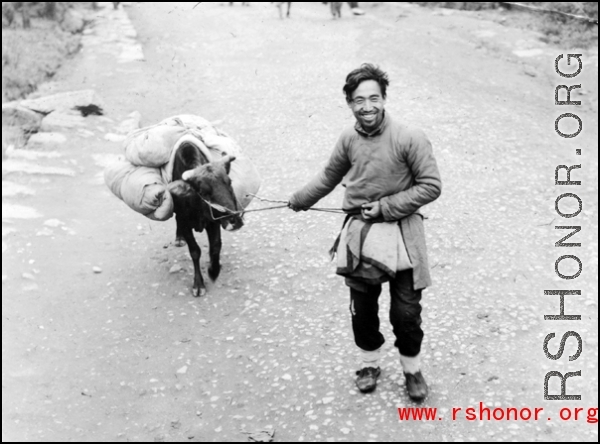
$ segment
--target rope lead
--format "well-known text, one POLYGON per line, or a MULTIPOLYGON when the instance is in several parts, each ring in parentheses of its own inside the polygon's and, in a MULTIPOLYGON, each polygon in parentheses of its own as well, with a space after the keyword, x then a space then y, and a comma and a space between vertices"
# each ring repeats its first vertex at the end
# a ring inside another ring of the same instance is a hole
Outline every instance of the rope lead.
MULTIPOLYGON (((222 206, 218 204, 212 203, 200 196, 203 201, 209 206, 211 216, 214 221, 237 215, 241 215, 252 212, 266 211, 271 210, 284 208, 288 208, 289 201, 273 200, 259 197, 253 194, 247 194, 247 196, 251 196, 263 202, 279 203, 280 205, 242 211, 234 211, 222 206), (225 214, 224 216, 216 217, 213 212, 213 209, 225 214)), ((339 214, 344 214, 343 209, 333 208, 306 208, 308 210, 339 214)))

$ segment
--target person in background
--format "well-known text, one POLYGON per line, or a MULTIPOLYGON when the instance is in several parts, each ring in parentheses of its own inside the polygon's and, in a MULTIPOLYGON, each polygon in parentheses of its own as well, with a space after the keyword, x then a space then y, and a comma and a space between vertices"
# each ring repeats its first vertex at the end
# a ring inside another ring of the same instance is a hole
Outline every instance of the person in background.
POLYGON ((358 2, 347 2, 350 7, 353 14, 356 15, 363 15, 366 13, 361 9, 359 7, 359 6, 358 2))
MULTIPOLYGON (((359 6, 358 2, 347 2, 350 7, 353 14, 356 15, 363 15, 366 13, 361 9, 359 7, 359 6)), ((326 5, 330 2, 323 2, 321 3, 326 5)))
POLYGON ((291 2, 270 2, 275 4, 278 8, 280 20, 284 18, 283 9, 284 5, 287 5, 287 11, 285 16, 290 19, 291 2))

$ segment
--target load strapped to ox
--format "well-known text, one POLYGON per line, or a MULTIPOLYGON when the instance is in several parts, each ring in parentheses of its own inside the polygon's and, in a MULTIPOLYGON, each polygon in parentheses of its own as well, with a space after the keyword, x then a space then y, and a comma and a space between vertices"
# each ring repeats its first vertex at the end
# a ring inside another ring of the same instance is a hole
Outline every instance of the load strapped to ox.
POLYGON ((179 148, 185 145, 195 145, 209 162, 215 161, 226 155, 235 157, 235 162, 231 162, 229 173, 231 183, 239 208, 245 209, 250 203, 260 187, 260 177, 250 159, 244 156, 241 149, 234 139, 202 117, 191 115, 181 115, 168 118, 155 125, 136 130, 129 135, 124 142, 125 156, 106 168, 104 174, 106 184, 115 195, 135 211, 155 221, 165 221, 171 218, 174 212, 174 202, 168 187, 173 180, 173 172, 174 160, 179 148))

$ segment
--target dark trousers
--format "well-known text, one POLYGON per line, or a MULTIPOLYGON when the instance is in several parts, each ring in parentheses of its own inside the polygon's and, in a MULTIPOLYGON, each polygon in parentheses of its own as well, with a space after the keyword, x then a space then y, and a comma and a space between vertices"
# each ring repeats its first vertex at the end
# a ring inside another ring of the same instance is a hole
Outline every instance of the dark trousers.
MULTIPOLYGON (((391 300, 390 319, 396 339, 395 345, 403 356, 412 357, 419 355, 424 334, 421 328, 421 314, 422 308, 420 302, 422 294, 421 290, 414 291, 413 284, 412 269, 397 273, 396 278, 389 281, 391 300)), ((361 286, 361 290, 350 287, 351 302, 350 309, 352 317, 352 324, 356 345, 366 351, 374 351, 381 347, 385 341, 380 331, 379 308, 378 300, 382 290, 382 284, 375 285, 361 286)))
POLYGON ((347 2, 351 9, 352 8, 358 8, 358 2, 347 2))

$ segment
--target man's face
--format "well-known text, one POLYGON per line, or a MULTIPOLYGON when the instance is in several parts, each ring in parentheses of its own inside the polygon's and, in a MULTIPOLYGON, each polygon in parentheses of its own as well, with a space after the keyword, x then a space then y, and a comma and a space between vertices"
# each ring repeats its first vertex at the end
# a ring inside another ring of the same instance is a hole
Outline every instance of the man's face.
POLYGON ((375 130, 383 119, 383 114, 385 103, 379 84, 374 80, 367 80, 360 83, 358 87, 352 94, 352 100, 349 105, 355 117, 364 130, 368 131, 375 130))

